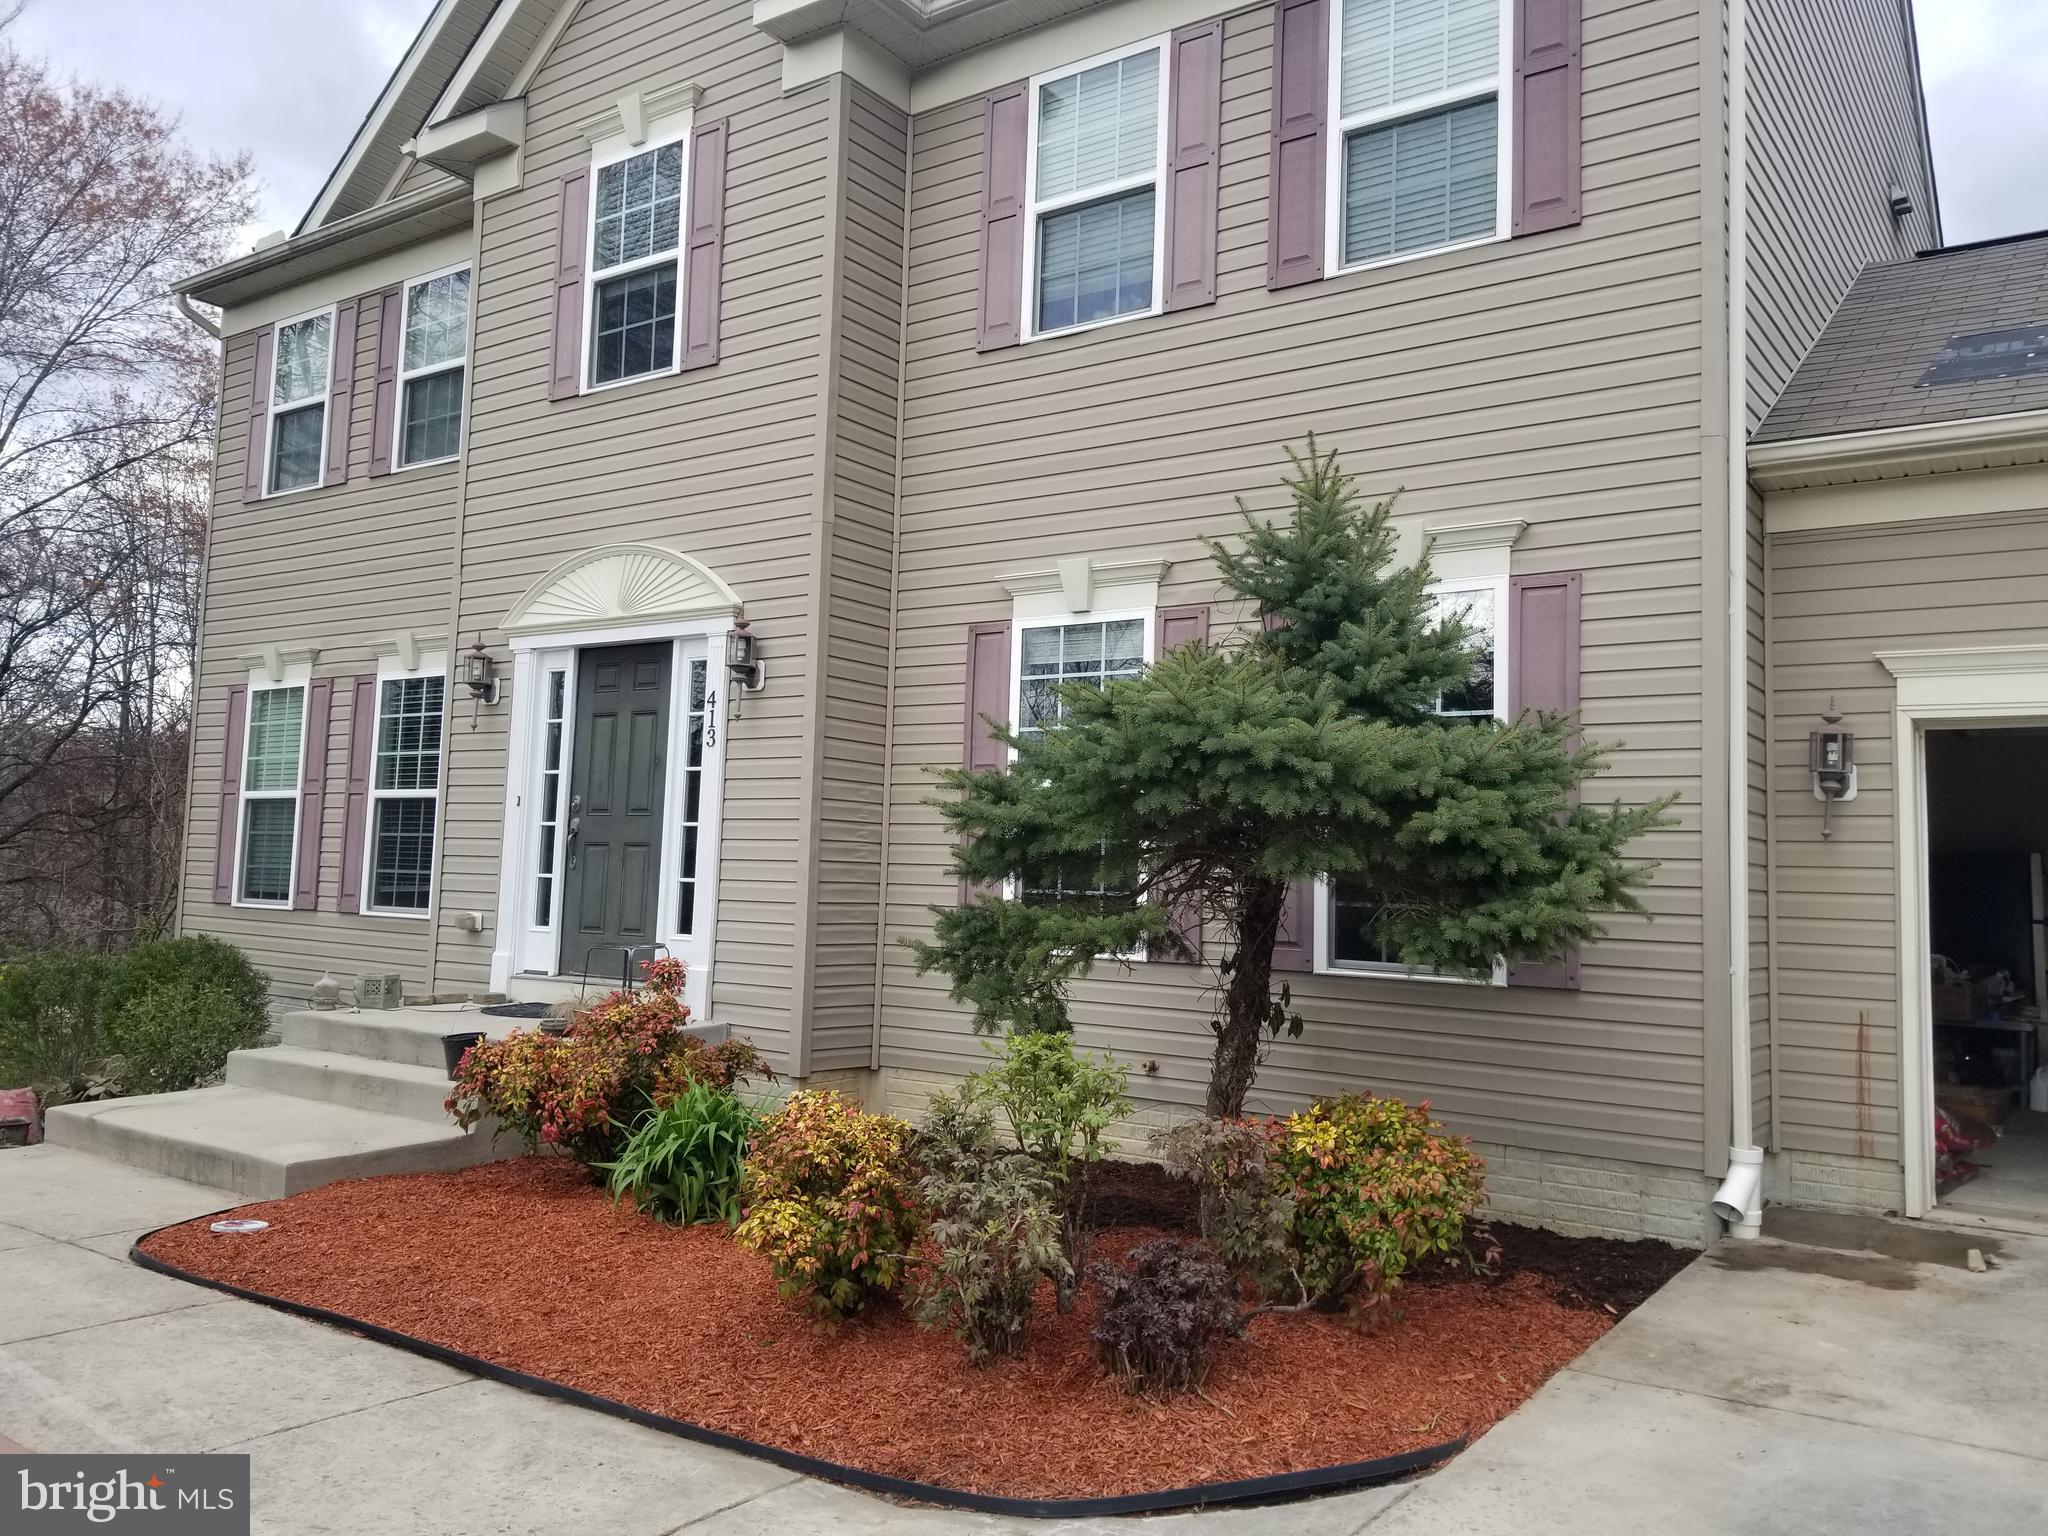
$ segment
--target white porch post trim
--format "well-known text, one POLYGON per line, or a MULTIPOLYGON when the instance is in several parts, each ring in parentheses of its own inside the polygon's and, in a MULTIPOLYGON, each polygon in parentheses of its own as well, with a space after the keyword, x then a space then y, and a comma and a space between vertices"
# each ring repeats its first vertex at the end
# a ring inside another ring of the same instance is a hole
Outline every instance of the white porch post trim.
POLYGON ((1894 717, 1894 814, 1898 934, 1897 977, 1901 1139, 1906 1216, 1924 1216, 1935 1204, 1933 1094, 1924 732, 1929 729, 1987 723, 2009 726, 2048 725, 2048 646, 1997 646, 1876 653, 1897 684, 1894 717))

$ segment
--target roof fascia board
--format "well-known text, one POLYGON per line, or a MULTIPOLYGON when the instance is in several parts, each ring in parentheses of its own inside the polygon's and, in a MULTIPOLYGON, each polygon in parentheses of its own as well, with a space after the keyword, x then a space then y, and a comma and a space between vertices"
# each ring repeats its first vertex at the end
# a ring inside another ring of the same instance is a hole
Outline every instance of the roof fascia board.
MULTIPOLYGON (((472 192, 468 184, 424 190, 379 205, 193 275, 176 283, 173 291, 209 304, 223 302, 208 295, 314 256, 333 253, 336 265, 345 265, 350 249, 374 247, 377 237, 397 225, 472 203, 472 192)), ((298 275, 283 276, 276 287, 302 280, 298 275)))
POLYGON ((381 134, 396 103, 410 79, 422 65, 440 31, 448 25, 460 0, 440 0, 421 28, 352 139, 347 151, 330 173, 313 205, 293 231, 298 236, 321 228, 342 188, 347 185, 373 141, 381 134))
POLYGON ((2048 456, 2048 410, 2037 410, 1753 445, 1747 450, 1751 478, 1763 491, 1782 490, 1817 484, 1844 484, 1949 469, 1960 459, 1998 459, 2009 465, 2048 456))

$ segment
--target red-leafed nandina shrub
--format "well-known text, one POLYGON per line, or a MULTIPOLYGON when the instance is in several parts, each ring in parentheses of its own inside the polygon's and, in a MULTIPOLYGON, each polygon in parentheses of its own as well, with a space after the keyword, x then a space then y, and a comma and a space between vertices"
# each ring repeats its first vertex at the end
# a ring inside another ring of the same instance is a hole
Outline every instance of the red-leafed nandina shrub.
POLYGON ((556 1147, 587 1164, 611 1159, 636 1117, 652 1103, 677 1094, 692 1080, 729 1088, 735 1079, 756 1073, 772 1076, 755 1049, 742 1040, 713 1047, 682 1032, 691 1015, 681 996, 685 973, 682 961, 663 958, 644 965, 645 987, 638 992, 614 991, 578 1014, 563 1037, 525 1030, 472 1047, 462 1062, 446 1107, 464 1129, 489 1114, 532 1149, 556 1147))
POLYGON ((1431 1254, 1455 1252, 1461 1245, 1465 1218, 1482 1199, 1484 1166, 1465 1137, 1447 1133, 1429 1114, 1427 1103, 1412 1107, 1397 1098, 1350 1094, 1319 1102, 1297 1114, 1266 1122, 1270 1165, 1293 1200, 1290 1243, 1304 1299, 1326 1304, 1354 1295, 1367 1306, 1394 1290, 1408 1265, 1431 1254))
POLYGON ((865 1112, 830 1090, 796 1092, 758 1125, 751 1142, 740 1195, 744 1216, 735 1234, 738 1243, 768 1257, 783 1296, 827 1322, 853 1316, 873 1298, 896 1289, 923 1222, 915 1194, 920 1173, 914 1153, 915 1132, 906 1121, 865 1112))

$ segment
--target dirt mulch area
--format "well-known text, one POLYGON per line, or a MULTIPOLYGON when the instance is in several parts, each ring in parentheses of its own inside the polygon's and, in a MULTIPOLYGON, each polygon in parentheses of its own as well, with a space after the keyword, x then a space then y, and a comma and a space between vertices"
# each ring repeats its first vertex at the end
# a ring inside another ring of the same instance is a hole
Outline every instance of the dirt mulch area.
MULTIPOLYGON (((1441 1274, 1403 1292, 1391 1325, 1365 1333, 1333 1317, 1293 1315, 1257 1318, 1247 1341, 1225 1344, 1203 1395, 1156 1403, 1130 1397, 1101 1373, 1088 1334, 1096 1313, 1092 1286, 1063 1318, 1043 1291, 1028 1354, 977 1371, 951 1334, 920 1329, 894 1305, 825 1331, 779 1300, 766 1264, 714 1228, 671 1229, 613 1204, 573 1165, 530 1158, 451 1173, 346 1182, 240 1211, 273 1223, 258 1235, 213 1235, 205 1218, 152 1236, 144 1250, 184 1270, 304 1304, 317 1305, 554 1381, 708 1427, 878 1473, 1020 1498, 1112 1495, 1268 1475, 1397 1454, 1484 1431, 1612 1326, 1608 1310, 1565 1303, 1535 1263, 1496 1280, 1441 1274)), ((1100 1235, 1099 1257, 1116 1257, 1157 1230, 1122 1225, 1100 1235)))

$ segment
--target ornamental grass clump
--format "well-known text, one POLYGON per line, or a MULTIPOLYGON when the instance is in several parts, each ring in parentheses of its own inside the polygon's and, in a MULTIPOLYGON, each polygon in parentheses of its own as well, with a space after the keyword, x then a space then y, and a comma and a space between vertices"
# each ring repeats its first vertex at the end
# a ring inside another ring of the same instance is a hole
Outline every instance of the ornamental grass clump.
POLYGON ((659 1108, 699 1081, 723 1089, 746 1076, 774 1076, 751 1044, 730 1040, 715 1047, 683 1032, 692 1015, 682 998, 686 970, 680 960, 660 959, 643 965, 644 988, 614 991, 575 1015, 566 1034, 557 1038, 538 1031, 516 1031, 502 1039, 481 1041, 466 1053, 445 1106, 465 1130, 489 1115, 530 1150, 557 1149, 590 1166, 613 1160, 636 1118, 650 1103, 659 1108))
POLYGON ((1032 1155, 1004 1149, 998 1142, 993 1107, 970 1089, 932 1097, 918 1147, 925 1172, 919 1189, 931 1220, 918 1264, 915 1315, 925 1327, 952 1326, 976 1366, 1021 1351, 1028 1334, 1035 1292, 1043 1276, 1062 1282, 1072 1274, 1062 1245, 1061 1219, 1051 1179, 1032 1155))
POLYGON ((1091 1271, 1103 1298, 1092 1336, 1104 1367, 1134 1394, 1159 1394, 1196 1390, 1207 1377, 1218 1340, 1242 1332, 1237 1283, 1228 1266, 1199 1245, 1167 1237, 1132 1249, 1125 1268, 1099 1263, 1091 1271))
POLYGON ((616 1203, 630 1196, 638 1209, 663 1221, 685 1225, 717 1221, 733 1227, 741 1215, 739 1194, 748 1139, 758 1119, 754 1111, 728 1090, 705 1082, 692 1082, 666 1102, 651 1107, 636 1123, 617 1159, 600 1165, 616 1203))
POLYGON ((916 1195, 919 1174, 911 1125, 894 1117, 866 1113, 834 1091, 798 1091, 761 1121, 752 1139, 740 1193, 744 1216, 734 1235, 738 1243, 768 1258, 782 1296, 827 1323, 846 1319, 897 1287, 924 1221, 916 1195))

